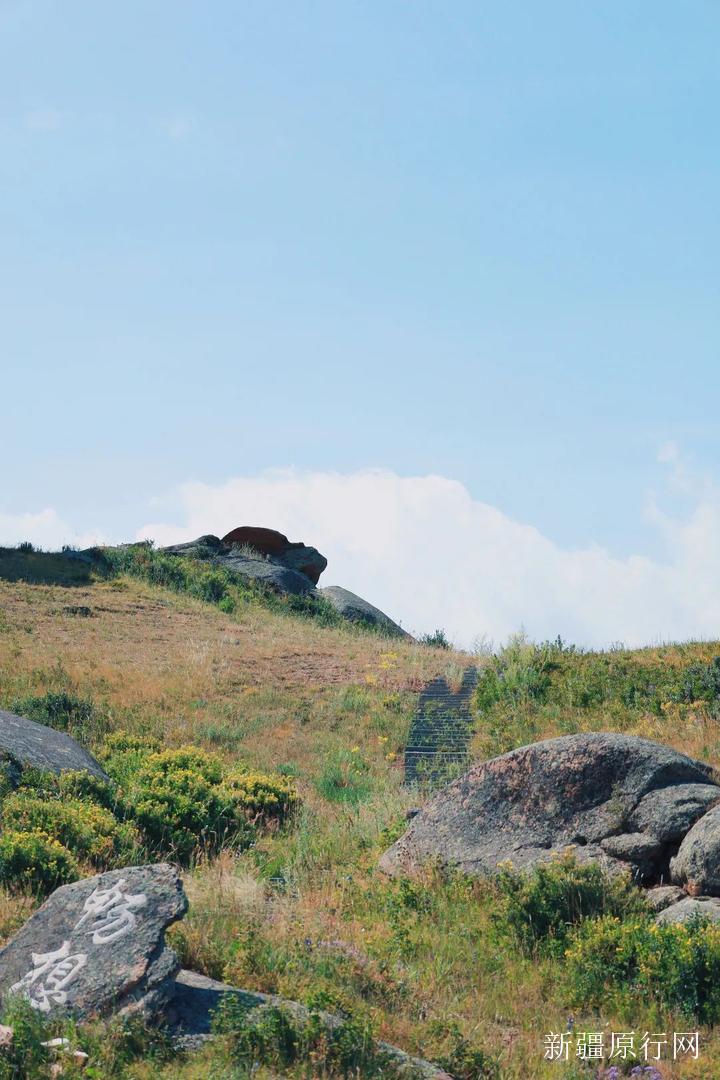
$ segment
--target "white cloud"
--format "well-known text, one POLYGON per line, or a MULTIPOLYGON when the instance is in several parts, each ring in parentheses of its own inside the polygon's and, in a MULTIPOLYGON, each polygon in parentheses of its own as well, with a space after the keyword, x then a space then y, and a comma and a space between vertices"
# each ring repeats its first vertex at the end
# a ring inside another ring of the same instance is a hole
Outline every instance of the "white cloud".
POLYGON ((30 512, 13 515, 0 513, 0 544, 10 546, 26 541, 32 542, 35 546, 50 550, 58 550, 65 544, 82 548, 107 541, 105 535, 98 530, 83 532, 78 532, 61 519, 54 509, 48 508, 34 513, 30 512))
MULTIPOLYGON (((366 597, 415 632, 443 627, 456 642, 466 647, 483 634, 498 642, 523 626, 534 639, 560 635, 578 643, 603 646, 619 640, 633 645, 666 639, 720 636, 720 493, 706 483, 701 486, 694 509, 683 521, 667 517, 652 503, 650 517, 666 544, 665 561, 637 555, 619 559, 595 544, 579 550, 564 549, 527 524, 515 521, 486 503, 473 499, 462 483, 440 476, 402 477, 385 470, 367 470, 349 474, 285 471, 231 479, 217 486, 189 482, 175 494, 182 524, 150 523, 138 530, 138 538, 153 537, 159 545, 177 542, 210 532, 222 535, 238 524, 268 525, 320 548, 330 561, 320 584, 340 584, 366 597)), ((667 463, 677 468, 676 455, 670 453, 667 463)))

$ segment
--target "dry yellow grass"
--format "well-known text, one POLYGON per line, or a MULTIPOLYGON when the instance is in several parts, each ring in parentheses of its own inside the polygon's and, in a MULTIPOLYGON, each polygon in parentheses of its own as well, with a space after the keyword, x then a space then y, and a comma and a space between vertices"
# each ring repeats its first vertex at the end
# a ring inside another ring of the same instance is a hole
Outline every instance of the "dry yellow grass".
POLYGON ((428 679, 445 670, 452 678, 470 658, 408 642, 389 640, 343 628, 322 628, 308 620, 274 614, 254 605, 230 617, 204 602, 130 579, 69 587, 0 582, 0 698, 7 707, 14 698, 66 686, 102 705, 123 726, 155 727, 169 744, 196 741, 231 754, 242 752, 260 766, 291 760, 301 765, 315 758, 317 734, 331 735, 337 722, 338 701, 355 689, 357 738, 362 738, 369 710, 388 700, 407 718, 416 693, 428 679), (67 613, 68 606, 90 608, 89 618, 67 613))

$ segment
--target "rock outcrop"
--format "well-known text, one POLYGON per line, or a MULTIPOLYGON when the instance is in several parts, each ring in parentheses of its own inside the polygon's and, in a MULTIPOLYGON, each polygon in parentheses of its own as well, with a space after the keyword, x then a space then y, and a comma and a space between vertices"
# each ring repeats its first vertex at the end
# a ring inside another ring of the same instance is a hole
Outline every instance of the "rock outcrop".
POLYGON ((716 882, 708 868, 699 876, 697 857, 684 859, 683 847, 699 828, 706 844, 715 851, 714 823, 720 820, 720 810, 709 809, 720 801, 720 787, 710 767, 653 741, 611 733, 592 733, 542 741, 477 765, 433 798, 411 822, 405 834, 382 856, 381 868, 389 874, 412 873, 431 860, 473 875, 490 875, 506 860, 521 869, 530 867, 571 846, 578 860, 596 859, 609 870, 630 869, 637 880, 647 884, 669 881, 672 857, 680 846, 671 878, 681 882, 696 874, 703 892, 716 882))
MULTIPOLYGON (((177 1041, 188 1048, 198 1046, 210 1036, 213 1014, 227 996, 235 999, 247 1014, 248 1020, 260 1019, 263 1012, 271 1008, 281 1008, 289 1014, 297 1024, 303 1026, 312 1022, 315 1027, 320 1024, 329 1036, 343 1024, 341 1018, 325 1011, 311 1010, 299 1003, 275 996, 242 990, 184 969, 177 976, 174 995, 167 1008, 165 1017, 177 1041)), ((410 1080, 453 1080, 445 1071, 425 1060, 416 1058, 387 1043, 378 1041, 375 1046, 388 1064, 384 1076, 410 1080)))
POLYGON ((327 564, 327 560, 317 550, 300 543, 292 544, 281 534, 269 529, 244 528, 235 530, 222 540, 210 533, 186 543, 173 545, 160 549, 167 554, 201 559, 224 567, 247 579, 266 586, 281 594, 300 595, 313 593, 320 574, 327 564), (264 543, 264 550, 245 539, 235 538, 240 534, 245 535, 268 534, 279 539, 276 544, 264 543))
POLYGON ((160 550, 166 554, 204 560, 224 567, 251 581, 262 584, 281 594, 298 595, 310 595, 323 598, 345 619, 351 622, 377 628, 387 635, 407 638, 411 636, 381 610, 359 596, 339 586, 316 589, 320 576, 327 567, 327 559, 317 549, 300 542, 291 542, 284 534, 272 529, 253 526, 243 526, 232 530, 221 539, 213 534, 207 534, 188 542, 165 547, 160 550))
POLYGON ((23 995, 33 1007, 44 1013, 70 1013, 81 1020, 113 1013, 155 1015, 174 991, 174 980, 180 966, 177 956, 164 942, 165 928, 185 914, 188 905, 180 878, 171 865, 157 864, 115 870, 58 888, 0 953, 0 997, 4 1002, 12 995, 23 995))
POLYGON ((327 559, 316 549, 301 542, 290 542, 284 534, 269 528, 250 526, 243 526, 232 530, 222 538, 222 544, 231 547, 248 547, 289 568, 305 575, 314 585, 318 583, 320 576, 327 566, 327 559))
POLYGON ((318 590, 320 596, 326 600, 345 618, 349 621, 376 627, 393 636, 409 638, 409 634, 379 609, 350 591, 338 586, 329 586, 318 590))
POLYGON ((69 735, 12 713, 0 710, 0 759, 4 758, 9 769, 11 783, 16 783, 23 767, 33 767, 58 773, 65 771, 86 771, 104 780, 109 779, 97 761, 69 735))

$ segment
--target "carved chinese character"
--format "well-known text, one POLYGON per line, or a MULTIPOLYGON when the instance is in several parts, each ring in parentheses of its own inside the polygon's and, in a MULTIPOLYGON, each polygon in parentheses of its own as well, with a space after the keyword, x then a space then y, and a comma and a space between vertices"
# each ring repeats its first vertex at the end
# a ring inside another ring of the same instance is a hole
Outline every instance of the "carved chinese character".
POLYGON ((146 905, 147 899, 145 894, 128 895, 122 891, 125 884, 125 879, 121 879, 108 889, 96 888, 85 901, 83 914, 74 929, 78 930, 89 922, 91 927, 85 932, 92 935, 93 944, 107 944, 116 940, 134 929, 137 921, 135 912, 146 905))
POLYGON ((70 954, 70 942, 66 940, 58 950, 44 954, 32 953, 33 969, 10 988, 10 993, 24 992, 33 1008, 48 1013, 53 1005, 64 1005, 67 1001, 67 988, 87 962, 87 955, 82 953, 70 954))

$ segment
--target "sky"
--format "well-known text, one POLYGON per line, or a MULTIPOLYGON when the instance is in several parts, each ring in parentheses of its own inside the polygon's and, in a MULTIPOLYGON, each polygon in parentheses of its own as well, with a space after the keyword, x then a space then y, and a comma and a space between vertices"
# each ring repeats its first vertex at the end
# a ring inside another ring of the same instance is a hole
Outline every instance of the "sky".
POLYGON ((330 562, 323 580, 358 591, 415 632, 443 628, 463 647, 518 631, 598 645, 720 635, 720 453, 719 184, 720 9, 715 2, 531 0, 498 4, 442 0, 123 0, 0 0, 0 542, 32 541, 47 546, 152 537, 159 544, 248 523, 273 526, 324 551, 330 562))

